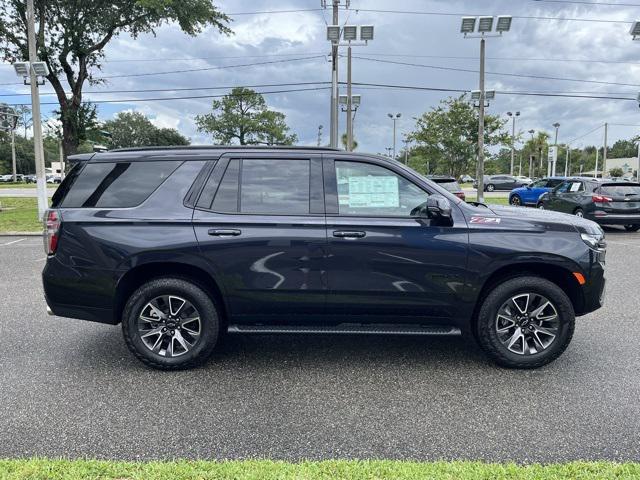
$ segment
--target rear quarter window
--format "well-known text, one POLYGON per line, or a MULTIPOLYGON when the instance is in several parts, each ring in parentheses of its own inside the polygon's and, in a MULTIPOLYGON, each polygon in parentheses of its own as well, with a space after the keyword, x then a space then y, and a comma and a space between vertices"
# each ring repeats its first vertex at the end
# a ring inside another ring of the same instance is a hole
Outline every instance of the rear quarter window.
POLYGON ((602 185, 600 189, 600 193, 607 195, 614 196, 618 196, 622 197, 640 195, 640 185, 602 185))
POLYGON ((83 169, 77 173, 66 194, 60 202, 60 206, 64 208, 120 208, 133 207, 139 205, 149 197, 177 168, 183 162, 179 161, 139 161, 135 162, 113 162, 87 163, 83 169))

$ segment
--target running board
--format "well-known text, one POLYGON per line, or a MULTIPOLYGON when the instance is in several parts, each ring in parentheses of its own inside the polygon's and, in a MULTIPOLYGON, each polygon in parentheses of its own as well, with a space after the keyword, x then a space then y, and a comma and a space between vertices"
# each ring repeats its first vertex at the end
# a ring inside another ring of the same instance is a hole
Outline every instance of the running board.
POLYGON ((355 335, 359 334, 382 335, 433 336, 442 336, 461 335, 461 329, 454 327, 428 326, 401 326, 379 325, 360 325, 343 324, 334 326, 304 326, 272 325, 268 326, 260 325, 230 325, 228 328, 228 333, 237 334, 328 334, 355 335))

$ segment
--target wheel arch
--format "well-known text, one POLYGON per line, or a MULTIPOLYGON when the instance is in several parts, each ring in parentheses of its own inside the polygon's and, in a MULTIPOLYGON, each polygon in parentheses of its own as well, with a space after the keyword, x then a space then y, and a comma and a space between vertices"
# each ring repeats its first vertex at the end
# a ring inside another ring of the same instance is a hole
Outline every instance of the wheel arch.
POLYGON ((116 287, 116 293, 114 302, 114 323, 120 323, 122 312, 127 300, 134 291, 142 285, 155 278, 168 277, 181 278, 193 282, 209 294, 217 306, 221 309, 220 316, 222 321, 227 322, 228 312, 220 286, 212 276, 202 268, 190 264, 175 262, 153 262, 139 265, 126 272, 119 280, 116 287))
POLYGON ((572 271, 562 266, 545 263, 527 262, 512 264, 500 267, 494 271, 487 277, 482 286, 476 300, 471 321, 472 330, 475 332, 475 327, 477 320, 478 314, 484 300, 494 287, 508 279, 513 278, 530 275, 538 276, 548 280, 557 285, 566 293, 573 306, 576 315, 579 315, 584 309, 585 303, 583 294, 579 284, 572 271))

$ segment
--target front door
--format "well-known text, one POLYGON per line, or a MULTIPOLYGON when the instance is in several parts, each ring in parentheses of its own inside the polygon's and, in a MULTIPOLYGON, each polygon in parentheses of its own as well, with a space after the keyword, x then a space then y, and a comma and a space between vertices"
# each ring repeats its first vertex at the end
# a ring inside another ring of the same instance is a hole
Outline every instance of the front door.
POLYGON ((322 168, 320 156, 291 156, 263 154, 259 157, 223 157, 217 164, 204 187, 194 212, 193 224, 202 254, 219 283, 234 322, 257 321, 279 323, 303 315, 318 315, 324 311, 326 282, 323 266, 326 244, 326 235, 322 189, 322 168))
POLYGON ((327 312, 337 317, 346 316, 354 321, 367 322, 386 321, 447 323, 456 313, 456 298, 461 294, 465 280, 468 238, 466 222, 457 207, 453 204, 454 226, 434 226, 430 219, 418 217, 417 207, 425 203, 430 192, 406 171, 388 163, 375 160, 325 159, 324 166, 329 252, 327 260, 328 279, 327 312))

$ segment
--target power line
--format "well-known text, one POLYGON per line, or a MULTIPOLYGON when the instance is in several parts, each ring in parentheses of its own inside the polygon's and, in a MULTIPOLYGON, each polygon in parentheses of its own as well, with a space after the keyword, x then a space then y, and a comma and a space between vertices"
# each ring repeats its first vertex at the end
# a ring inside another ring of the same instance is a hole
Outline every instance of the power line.
MULTIPOLYGON (((181 87, 158 89, 139 89, 117 90, 85 91, 82 94, 104 94, 127 93, 149 93, 187 91, 228 90, 238 87, 238 85, 234 85, 232 86, 200 87, 181 87)), ((327 81, 322 81, 318 82, 302 82, 280 83, 267 84, 241 85, 245 88, 260 88, 271 87, 294 86, 329 84, 331 83, 327 81)), ((30 91, 26 93, 22 93, 0 94, 0 97, 27 96, 31 96, 30 91)), ((51 96, 56 95, 56 92, 41 92, 39 96, 51 96)), ((68 94, 70 92, 64 92, 68 94)))
MULTIPOLYGON (((124 99, 102 100, 96 101, 86 100, 81 103, 101 104, 118 103, 133 103, 155 101, 180 100, 206 99, 215 98, 221 98, 226 96, 226 94, 220 94, 218 95, 203 95, 179 97, 162 97, 138 99, 124 99)), ((311 88, 290 89, 256 92, 261 95, 299 92, 316 91, 329 89, 331 87, 315 87, 311 88)), ((44 102, 40 105, 59 105, 59 102, 44 102)), ((11 106, 30 105, 30 103, 15 103, 11 106)))
POLYGON ((640 7, 640 4, 626 4, 622 3, 600 2, 596 2, 580 0, 532 0, 538 2, 550 3, 571 4, 576 4, 596 6, 607 6, 630 7, 640 7))
MULTIPOLYGON (((504 76, 520 78, 527 78, 562 81, 567 81, 608 85, 639 87, 640 84, 633 84, 617 82, 609 82, 593 80, 577 79, 562 77, 536 75, 518 74, 506 72, 495 72, 487 71, 486 74, 491 75, 504 76)), ((478 70, 453 67, 448 67, 436 65, 431 65, 380 59, 353 55, 352 58, 360 59, 375 62, 417 67, 426 68, 439 70, 465 72, 466 73, 478 73, 478 70)))
POLYGON ((236 16, 254 15, 263 14, 276 14, 291 13, 312 12, 316 12, 324 9, 318 8, 309 8, 307 9, 299 9, 277 10, 258 11, 250 12, 238 12, 226 14, 226 15, 231 17, 236 16))
MULTIPOLYGON (((359 9, 350 9, 359 12, 380 13, 389 14, 399 14, 420 15, 443 16, 455 16, 459 17, 466 16, 480 16, 479 14, 467 13, 438 12, 428 11, 389 10, 357 8, 359 9)), ((585 22, 606 23, 629 24, 633 23, 632 21, 620 20, 610 20, 583 18, 561 17, 538 16, 512 15, 513 19, 536 20, 569 21, 585 22)))
POLYGON ((591 134, 604 127, 604 124, 600 125, 599 125, 595 128, 582 135, 575 138, 565 143, 568 145, 572 144, 572 143, 585 137, 591 134))

